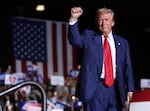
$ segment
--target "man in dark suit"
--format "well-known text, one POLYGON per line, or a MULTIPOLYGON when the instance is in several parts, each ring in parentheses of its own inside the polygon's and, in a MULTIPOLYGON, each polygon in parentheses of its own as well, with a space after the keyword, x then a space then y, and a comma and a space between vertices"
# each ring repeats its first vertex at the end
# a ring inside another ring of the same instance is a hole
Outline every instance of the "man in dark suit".
POLYGON ((132 97, 134 89, 134 77, 133 72, 130 55, 130 51, 128 43, 128 41, 122 37, 113 33, 112 29, 115 23, 113 10, 107 8, 103 8, 99 9, 98 10, 96 14, 96 19, 99 31, 99 34, 94 31, 86 29, 81 32, 79 31, 78 24, 79 17, 83 14, 83 9, 80 7, 72 7, 71 10, 71 16, 69 20, 68 35, 68 39, 71 45, 81 48, 83 52, 82 55, 82 59, 81 64, 80 73, 78 77, 78 82, 76 90, 76 97, 77 97, 83 102, 84 110, 85 111, 122 111, 125 105, 129 105, 129 103, 132 97), (104 61, 104 36, 107 35, 107 39, 110 45, 112 59, 113 69, 113 78, 114 82, 109 86, 106 85, 105 82, 106 73, 104 72, 106 71, 105 67, 104 62, 106 59, 104 61))

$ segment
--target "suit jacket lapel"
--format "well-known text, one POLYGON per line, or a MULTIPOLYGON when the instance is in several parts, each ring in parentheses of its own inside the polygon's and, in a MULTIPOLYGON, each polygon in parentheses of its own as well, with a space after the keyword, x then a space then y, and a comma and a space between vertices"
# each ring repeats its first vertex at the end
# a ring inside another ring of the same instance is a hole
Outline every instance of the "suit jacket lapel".
POLYGON ((102 39, 101 35, 97 35, 93 37, 93 39, 96 45, 97 49, 96 51, 98 52, 98 56, 97 61, 98 59, 98 66, 100 67, 97 68, 98 72, 101 72, 102 70, 103 69, 99 66, 102 66, 103 62, 103 50, 102 39))
POLYGON ((119 58, 121 55, 121 50, 120 46, 121 48, 121 43, 120 42, 117 38, 116 35, 113 35, 116 49, 116 68, 119 62, 119 58))

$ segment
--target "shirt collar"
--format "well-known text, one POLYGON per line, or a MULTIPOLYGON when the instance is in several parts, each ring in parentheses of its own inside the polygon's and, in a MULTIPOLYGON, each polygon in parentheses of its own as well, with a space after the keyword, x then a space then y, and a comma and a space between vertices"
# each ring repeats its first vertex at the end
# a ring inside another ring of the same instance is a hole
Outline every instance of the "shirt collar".
MULTIPOLYGON (((111 39, 112 39, 113 35, 112 36, 112 31, 108 34, 108 38, 111 39)), ((104 37, 103 34, 102 37, 104 37)))

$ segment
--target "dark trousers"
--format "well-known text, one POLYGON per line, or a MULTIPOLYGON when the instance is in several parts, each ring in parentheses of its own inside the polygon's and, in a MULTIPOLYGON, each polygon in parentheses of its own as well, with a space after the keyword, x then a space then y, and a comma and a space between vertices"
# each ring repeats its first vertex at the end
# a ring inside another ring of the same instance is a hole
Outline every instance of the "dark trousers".
POLYGON ((120 95, 119 97, 118 92, 116 85, 115 83, 112 87, 109 88, 105 86, 103 80, 99 80, 101 81, 97 84, 97 88, 96 91, 94 95, 90 101, 86 103, 83 103, 84 107, 84 111, 122 111, 121 108, 121 102, 119 101, 120 99, 119 100, 120 95))

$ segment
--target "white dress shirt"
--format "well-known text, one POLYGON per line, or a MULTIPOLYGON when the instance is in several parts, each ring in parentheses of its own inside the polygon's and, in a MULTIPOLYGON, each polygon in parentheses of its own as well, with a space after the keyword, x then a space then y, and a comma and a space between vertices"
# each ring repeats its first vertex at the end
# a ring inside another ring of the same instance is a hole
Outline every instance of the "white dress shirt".
MULTIPOLYGON (((116 77, 116 51, 114 39, 112 33, 112 32, 108 34, 108 38, 107 38, 110 45, 112 57, 113 67, 114 80, 116 77)), ((104 65, 104 61, 103 64, 102 73, 100 78, 105 78, 105 72, 104 65)), ((104 37, 102 34, 102 41, 104 45, 104 37)))

